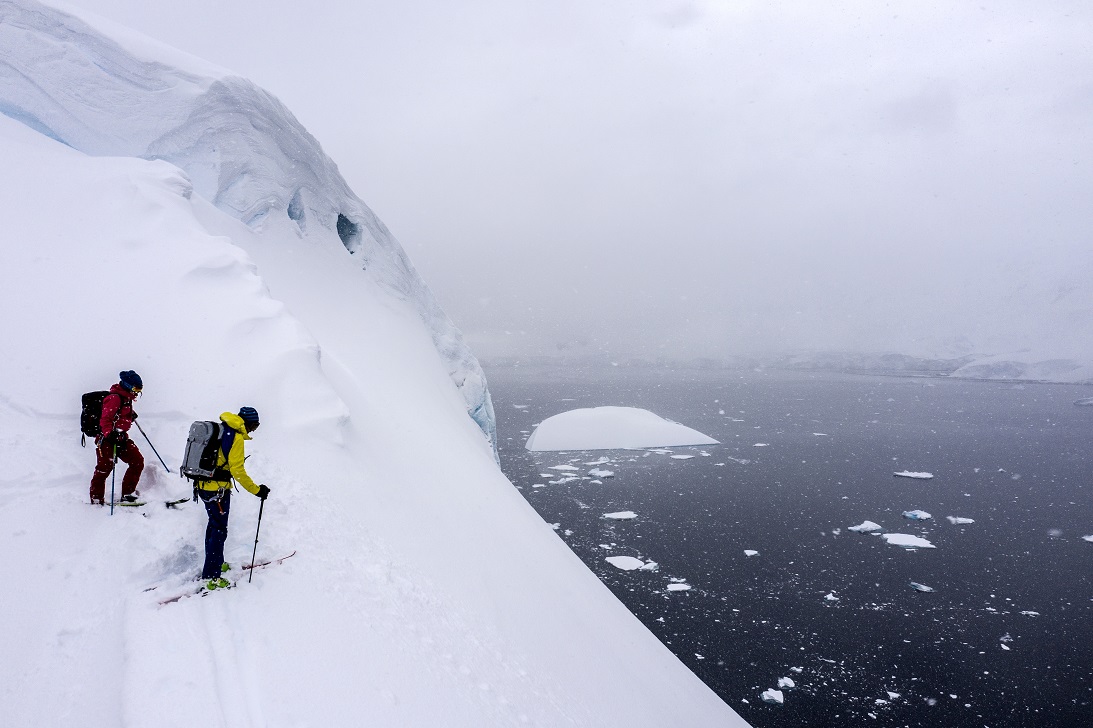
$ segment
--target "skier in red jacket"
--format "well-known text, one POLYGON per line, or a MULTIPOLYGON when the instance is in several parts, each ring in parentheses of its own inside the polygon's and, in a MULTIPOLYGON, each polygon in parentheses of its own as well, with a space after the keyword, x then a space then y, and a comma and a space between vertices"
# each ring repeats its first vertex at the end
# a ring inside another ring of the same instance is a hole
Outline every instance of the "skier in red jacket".
POLYGON ((144 466, 143 457, 136 445, 128 436, 128 431, 137 417, 131 406, 142 390, 142 380, 134 370, 120 372, 120 382, 110 387, 110 393, 104 398, 100 423, 102 434, 96 438, 97 463, 90 485, 90 497, 92 504, 103 505, 106 479, 111 473, 117 460, 125 462, 128 466, 122 481, 121 502, 135 502, 138 498, 137 484, 144 466))

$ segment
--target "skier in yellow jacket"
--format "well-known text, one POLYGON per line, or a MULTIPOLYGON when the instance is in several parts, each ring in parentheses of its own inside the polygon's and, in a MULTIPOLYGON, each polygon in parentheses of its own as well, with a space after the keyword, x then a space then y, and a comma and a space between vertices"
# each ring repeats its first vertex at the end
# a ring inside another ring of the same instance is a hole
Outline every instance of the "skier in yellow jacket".
POLYGON ((212 479, 196 483, 198 494, 205 506, 209 518, 205 538, 205 560, 201 578, 209 580, 207 587, 213 589, 231 586, 222 576, 224 568, 224 544, 226 540, 232 484, 232 479, 249 492, 265 500, 271 491, 265 484, 256 484, 246 471, 244 465, 244 442, 252 439, 250 434, 260 426, 259 414, 253 407, 242 407, 237 414, 226 412, 220 415, 223 425, 216 470, 212 479))

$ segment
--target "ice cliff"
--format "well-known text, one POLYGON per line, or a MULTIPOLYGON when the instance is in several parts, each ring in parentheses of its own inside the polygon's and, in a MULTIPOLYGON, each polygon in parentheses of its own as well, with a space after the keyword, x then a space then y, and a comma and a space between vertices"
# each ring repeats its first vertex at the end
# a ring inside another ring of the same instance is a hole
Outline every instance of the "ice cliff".
POLYGON ((429 330, 435 346, 467 404, 467 411, 495 447, 495 424, 492 403, 481 367, 387 228, 351 190, 321 146, 277 99, 246 79, 116 27, 107 27, 109 36, 79 18, 27 0, 0 0, 0 111, 43 134, 92 156, 124 156, 167 161, 185 171, 195 193, 254 230, 284 223, 292 225, 304 246, 336 239, 376 283, 413 305, 429 330))

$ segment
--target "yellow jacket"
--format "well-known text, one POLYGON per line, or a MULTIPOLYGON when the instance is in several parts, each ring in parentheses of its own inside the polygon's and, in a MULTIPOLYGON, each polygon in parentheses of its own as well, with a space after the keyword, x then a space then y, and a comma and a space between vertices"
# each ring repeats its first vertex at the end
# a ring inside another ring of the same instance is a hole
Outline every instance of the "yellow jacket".
MULTIPOLYGON (((257 495, 259 491, 259 487, 246 472, 244 465, 245 456, 244 451, 244 442, 252 439, 246 431, 243 420, 236 414, 229 412, 225 412, 220 415, 220 421, 236 432, 229 452, 226 458, 223 450, 218 448, 217 468, 224 468, 228 470, 235 481, 250 493, 257 495)), ((208 491, 214 491, 224 488, 231 488, 231 482, 210 480, 197 482, 198 488, 208 491)))

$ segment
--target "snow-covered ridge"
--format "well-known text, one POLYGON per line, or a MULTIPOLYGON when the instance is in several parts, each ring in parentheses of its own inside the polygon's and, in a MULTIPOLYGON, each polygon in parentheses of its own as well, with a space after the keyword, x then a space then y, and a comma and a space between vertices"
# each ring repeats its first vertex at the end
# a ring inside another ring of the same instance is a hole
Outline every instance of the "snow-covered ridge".
POLYGON ((83 19, 28 0, 0 0, 0 112, 79 151, 96 156, 123 156, 165 160, 186 172, 195 193, 256 231, 270 224, 292 224, 302 243, 343 245, 374 281, 414 306, 428 327, 436 347, 467 404, 468 412, 493 444, 496 435, 493 408, 481 367, 387 228, 351 190, 321 146, 277 99, 251 82, 128 31, 111 26, 109 38, 83 19))

